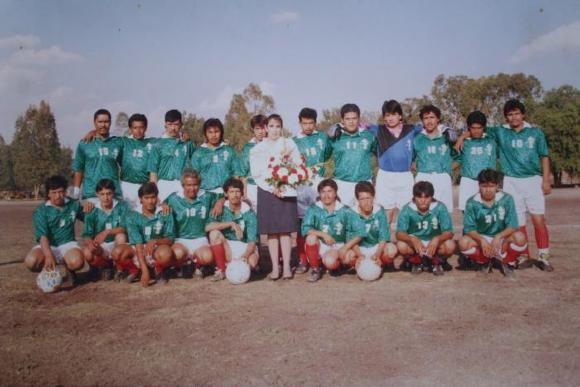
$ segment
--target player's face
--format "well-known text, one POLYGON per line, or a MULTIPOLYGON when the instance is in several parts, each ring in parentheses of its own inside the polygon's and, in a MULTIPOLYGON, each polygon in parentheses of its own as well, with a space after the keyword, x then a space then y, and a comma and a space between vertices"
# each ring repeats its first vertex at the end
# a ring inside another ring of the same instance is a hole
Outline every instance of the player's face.
POLYGON ((282 133, 282 123, 275 119, 271 119, 268 123, 267 126, 267 130, 268 138, 275 140, 281 137, 282 133))
POLYGON ((320 198, 321 202, 325 205, 329 205, 333 204, 336 200, 337 194, 333 187, 327 186, 325 186, 319 193, 320 198))
POLYGON ((221 129, 218 127, 210 127, 206 130, 205 135, 206 139, 209 144, 213 146, 216 146, 220 144, 221 133, 221 129))
POLYGON ((424 114, 422 118, 422 122, 424 129, 428 132, 426 133, 431 133, 436 130, 439 124, 439 119, 436 114, 432 112, 427 112, 429 113, 424 114))
POLYGON ((108 136, 111 124, 111 120, 107 114, 98 114, 94 122, 95 130, 96 130, 98 135, 103 136, 108 136))
POLYGON ((131 127, 129 128, 132 136, 136 139, 140 139, 144 138, 146 129, 145 123, 140 121, 133 121, 131 127))
POLYGON ((141 204, 143 209, 149 212, 154 212, 156 208, 158 199, 157 195, 153 194, 145 194, 147 195, 143 195, 140 199, 141 204))
POLYGON ((394 128, 398 126, 402 121, 402 117, 403 116, 398 113, 386 113, 383 117, 384 124, 389 128, 394 128))
POLYGON ((240 204, 243 192, 238 188, 230 187, 227 192, 226 196, 230 203, 234 205, 238 205, 240 204))
POLYGON ((424 196, 414 197, 414 201, 416 205, 418 210, 421 212, 427 212, 432 202, 433 198, 432 196, 428 196, 422 195, 424 196))
POLYGON ((264 138, 266 135, 266 127, 264 126, 256 126, 253 128, 254 138, 255 138, 257 142, 261 142, 264 138))
POLYGON ((362 192, 360 193, 359 193, 357 198, 359 207, 365 214, 369 214, 372 212, 374 200, 374 196, 370 193, 366 192, 362 192))
POLYGON ((112 207, 113 200, 114 196, 114 191, 110 189, 102 189, 96 193, 102 208, 108 209, 112 207))
POLYGON ((183 124, 181 120, 175 120, 177 121, 165 122, 165 126, 166 134, 171 137, 178 137, 179 134, 183 124))
POLYGON ((300 121, 300 126, 303 134, 307 135, 311 135, 313 132, 316 126, 316 122, 314 119, 308 118, 301 118, 300 121))
POLYGON ((522 127, 523 127, 525 116, 518 108, 507 113, 506 118, 507 122, 511 128, 518 129, 522 127))
POLYGON ((192 177, 188 177, 184 179, 182 184, 183 188, 184 197, 191 200, 192 199, 196 198, 200 188, 200 183, 199 179, 192 177))
POLYGON ((347 132, 352 133, 356 132, 358 130, 360 118, 358 114, 355 112, 348 112, 342 117, 341 121, 344 127, 347 132))
POLYGON ((488 183, 483 183, 479 184, 479 191, 481 196, 484 201, 489 202, 494 200, 495 196, 498 191, 498 186, 496 183, 490 182, 486 182, 488 183))
POLYGON ((59 188, 55 189, 50 189, 47 194, 49 202, 54 206, 58 207, 62 207, 64 205, 65 197, 65 188, 59 188))
POLYGON ((484 132, 484 128, 481 124, 475 123, 470 126, 469 127, 469 131, 472 138, 480 138, 482 137, 484 132))

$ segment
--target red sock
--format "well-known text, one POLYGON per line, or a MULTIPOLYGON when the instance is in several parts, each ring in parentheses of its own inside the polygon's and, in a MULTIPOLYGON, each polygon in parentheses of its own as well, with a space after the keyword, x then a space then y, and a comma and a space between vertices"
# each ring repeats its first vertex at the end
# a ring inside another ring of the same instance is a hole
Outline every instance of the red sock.
POLYGON ((384 265, 388 265, 393 264, 393 259, 389 257, 385 254, 382 254, 381 256, 381 260, 384 265))
MULTIPOLYGON (((526 243, 526 244, 528 243, 528 239, 527 228, 526 226, 520 226, 519 229, 519 231, 523 233, 525 237, 526 243)), ((527 247, 525 250, 526 251, 521 252, 521 254, 524 254, 529 256, 529 251, 527 247)))
POLYGON ((302 235, 298 234, 297 237, 297 247, 299 258, 301 264, 305 265, 308 263, 308 259, 306 254, 305 245, 305 239, 302 235))
POLYGON ((415 254, 408 257, 409 262, 414 265, 420 265, 422 262, 422 260, 420 256, 421 255, 415 254))
POLYGON ((129 274, 134 274, 138 272, 139 270, 140 269, 136 266, 131 258, 130 258, 121 262, 117 262, 116 264, 117 270, 122 271, 127 270, 129 274))
POLYGON ((91 261, 90 266, 97 268, 103 269, 109 266, 109 262, 100 255, 95 255, 93 258, 92 263, 91 261))
POLYGON ((440 265, 442 260, 441 259, 439 256, 435 255, 436 256, 431 257, 432 264, 435 265, 440 265))
POLYGON ((467 253, 469 252, 463 251, 462 253, 475 262, 479 264, 485 264, 489 262, 489 258, 487 257, 483 254, 481 249, 476 247, 474 247, 466 251, 476 250, 473 252, 467 253))
POLYGON ((502 262, 507 264, 510 263, 515 262, 520 255, 528 251, 527 245, 522 247, 520 251, 514 249, 514 244, 510 243, 507 248, 505 257, 503 257, 502 262))
POLYGON ((319 246, 316 244, 313 245, 305 244, 305 252, 307 256, 309 262, 312 267, 316 269, 320 268, 319 246))
POLYGON ((154 267, 155 273, 162 273, 168 265, 163 263, 161 263, 157 261, 154 262, 154 267))
POLYGON ((214 257, 217 269, 222 270, 220 271, 225 272, 226 264, 226 256, 225 249, 223 244, 219 244, 215 245, 211 245, 210 248, 214 257))
POLYGON ((534 227, 536 242, 538 249, 548 249, 549 247, 549 236, 547 227, 544 223, 543 225, 539 226, 534 225, 534 227))

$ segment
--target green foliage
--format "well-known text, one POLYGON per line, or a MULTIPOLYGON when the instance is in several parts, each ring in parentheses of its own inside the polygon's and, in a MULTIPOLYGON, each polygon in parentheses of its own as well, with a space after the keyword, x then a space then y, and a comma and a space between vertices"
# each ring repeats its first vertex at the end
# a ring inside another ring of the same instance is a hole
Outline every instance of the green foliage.
POLYGON ((12 161, 10 155, 10 147, 5 143, 4 138, 0 135, 0 190, 14 190, 14 181, 12 161))
POLYGON ((188 133, 195 145, 199 146, 205 142, 205 138, 202 130, 205 119, 194 114, 185 112, 182 112, 183 122, 183 131, 188 133))

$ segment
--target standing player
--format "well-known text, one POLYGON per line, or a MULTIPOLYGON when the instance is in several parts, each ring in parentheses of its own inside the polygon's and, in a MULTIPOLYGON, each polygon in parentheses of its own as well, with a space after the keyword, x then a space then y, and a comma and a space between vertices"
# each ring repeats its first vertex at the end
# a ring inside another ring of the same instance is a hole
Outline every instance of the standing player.
MULTIPOLYGON (((302 220, 308 208, 315 203, 318 195, 316 188, 324 176, 325 173, 324 164, 329 158, 332 150, 328 136, 322 131, 316 130, 317 114, 316 110, 305 107, 299 113, 299 122, 301 129, 300 133, 293 138, 300 152, 305 158, 306 166, 310 168, 316 168, 318 171, 317 175, 312 178, 312 185, 308 186, 304 185, 297 188, 297 199, 299 223, 302 220)), ((308 261, 305 253, 304 246, 305 241, 299 230, 297 237, 297 245, 300 263, 295 272, 299 274, 308 272, 308 261)))
POLYGON ((498 259, 506 276, 513 275, 513 264, 517 263, 517 258, 527 247, 525 235, 518 231, 518 222, 514 202, 512 196, 498 190, 500 178, 499 173, 492 169, 485 169, 478 174, 479 193, 471 197, 467 202, 464 218, 464 235, 459 242, 459 247, 462 253, 479 265, 479 269, 484 273, 488 272, 493 259, 498 259))
POLYGON ((250 121, 250 127, 255 136, 247 143, 243 147, 239 156, 236 171, 236 175, 240 177, 244 180, 245 190, 244 196, 251 204, 255 212, 257 212, 257 186, 255 181, 252 177, 250 169, 250 161, 249 156, 252 148, 263 140, 266 135, 266 116, 260 114, 254 116, 250 121))
POLYGON ((348 254, 354 246, 361 241, 365 234, 364 227, 356 215, 349 207, 342 204, 337 198, 338 185, 333 179, 324 179, 318 185, 319 200, 308 209, 302 223, 301 229, 302 235, 306 236, 305 250, 311 267, 309 282, 317 282, 321 277, 320 258, 332 276, 336 276, 341 265, 353 267, 356 262, 355 254, 348 254))
POLYGON ((423 262, 432 264, 432 270, 435 275, 443 275, 444 271, 442 265, 444 261, 455 252, 456 245, 453 239, 453 230, 452 221, 445 204, 434 199, 434 188, 430 182, 420 181, 413 186, 413 200, 402 208, 397 223, 396 234, 398 251, 412 264, 411 272, 417 274, 424 270, 423 262))
POLYGON ((210 243, 215 257, 217 269, 213 280, 223 280, 225 277, 226 260, 228 263, 234 259, 240 259, 248 263, 251 269, 255 270, 258 264, 258 256, 256 247, 257 241, 257 218, 255 212, 245 203, 242 200, 244 189, 243 183, 240 179, 230 178, 224 184, 223 189, 226 199, 223 212, 219 217, 215 218, 207 225, 206 230, 209 234, 210 243))

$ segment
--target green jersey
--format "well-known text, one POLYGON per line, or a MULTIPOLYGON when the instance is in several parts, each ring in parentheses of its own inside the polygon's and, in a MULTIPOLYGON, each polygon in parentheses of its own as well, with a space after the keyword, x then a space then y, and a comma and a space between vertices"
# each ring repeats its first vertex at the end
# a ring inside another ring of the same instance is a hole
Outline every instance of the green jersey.
POLYGON ((235 231, 233 229, 229 228, 222 230, 224 237, 228 240, 246 242, 244 243, 257 242, 257 218, 255 212, 246 203, 242 202, 240 213, 237 214, 232 211, 230 207, 229 201, 225 201, 223 212, 218 218, 212 218, 212 222, 218 222, 222 223, 227 222, 234 222, 239 225, 239 226, 243 232, 243 237, 241 240, 237 238, 235 231))
POLYGON ((345 243, 356 237, 364 238, 366 234, 364 226, 357 214, 351 209, 338 201, 336 203, 334 211, 330 213, 326 210, 321 202, 319 201, 309 207, 303 219, 301 227, 301 233, 306 236, 311 229, 324 232, 330 235, 338 243, 345 243))
POLYGON ((496 169, 497 151, 495 140, 491 137, 484 133, 482 138, 467 138, 464 143, 462 151, 456 154, 454 161, 462 165, 460 171, 461 176, 476 180, 479 173, 485 169, 496 169))
POLYGON ((397 232, 403 232, 416 237, 423 241, 429 241, 445 232, 453 232, 452 220, 446 207, 442 202, 434 201, 431 204, 426 214, 421 214, 418 210, 414 202, 410 202, 404 206, 399 215, 396 228, 397 232))
POLYGON ((235 151, 232 146, 221 143, 217 148, 213 149, 204 143, 202 146, 197 148, 191 159, 191 166, 201 175, 201 188, 207 190, 213 190, 217 188, 221 188, 227 179, 234 176, 237 156, 235 151))
MULTIPOLYGON (((102 209, 100 203, 96 204, 92 211, 85 215, 84 226, 82 236, 84 238, 93 238, 101 232, 107 229, 112 229, 120 227, 126 229, 126 219, 128 214, 129 208, 126 202, 114 200, 113 207, 109 212, 102 209)), ((115 236, 111 235, 105 239, 105 242, 112 242, 115 240, 115 236)))
POLYGON ((244 145, 238 158, 237 159, 235 174, 236 176, 243 177, 247 179, 247 184, 255 185, 256 184, 254 180, 251 176, 249 155, 252 148, 257 144, 255 138, 252 138, 249 142, 244 145))
POLYGON ((122 194, 119 182, 119 165, 121 161, 122 151, 123 146, 121 137, 112 137, 104 138, 98 137, 88 143, 80 142, 76 150, 72 168, 74 172, 83 172, 83 189, 82 193, 84 198, 91 198, 96 196, 95 190, 98 182, 103 178, 111 179, 115 185, 115 195, 120 198, 122 194))
POLYGON ((416 164, 416 168, 417 172, 428 173, 447 173, 451 174, 452 170, 452 166, 451 147, 446 137, 439 132, 434 138, 429 137, 424 129, 420 134, 415 137, 413 143, 414 157, 416 164))
POLYGON ((323 177, 325 173, 324 163, 329 159, 332 151, 332 147, 329 138, 324 132, 315 130, 311 135, 306 135, 301 133, 294 137, 293 139, 297 145, 300 152, 305 158, 307 167, 319 166, 318 176, 323 177))
POLYGON ((35 235, 35 241, 40 242, 40 237, 44 236, 48 239, 51 246, 58 246, 75 240, 74 224, 76 219, 83 220, 83 214, 82 209, 79 201, 66 198, 63 208, 58 208, 54 206, 48 201, 36 208, 33 214, 33 224, 35 235))
POLYGON ((482 235, 493 237, 507 228, 511 228, 518 229, 519 225, 515 208, 514 200, 511 195, 503 192, 498 192, 495 197, 495 201, 491 207, 484 203, 479 193, 468 199, 464 215, 464 235, 472 231, 476 231, 482 235))
POLYGON ((206 236, 205 228, 209 221, 210 217, 210 212, 215 204, 218 195, 211 192, 200 190, 193 201, 188 200, 183 196, 183 192, 172 193, 165 201, 172 209, 175 221, 175 234, 176 238, 191 239, 201 238, 206 236))
POLYGON ((140 212, 130 210, 127 223, 128 240, 130 244, 134 245, 139 244, 145 244, 151 240, 162 239, 174 239, 175 235, 175 227, 173 214, 163 215, 160 209, 157 209, 156 213, 149 218, 140 212))
POLYGON ((147 166, 148 172, 156 173, 159 180, 168 180, 166 181, 180 180, 182 172, 192 155, 194 148, 193 143, 189 141, 182 141, 181 139, 170 137, 162 137, 153 141, 153 146, 149 158, 147 166))
POLYGON ((390 242, 390 226, 383 207, 377 204, 374 204, 371 215, 367 217, 365 217, 358 208, 357 214, 364 226, 365 236, 359 244, 362 247, 371 247, 375 246, 381 242, 390 242))
POLYGON ((137 184, 142 184, 149 181, 149 174, 147 169, 149 156, 153 146, 154 138, 148 138, 136 139, 131 136, 122 138, 123 149, 121 161, 121 181, 137 184))
POLYGON ((375 136, 370 132, 365 130, 357 131, 353 135, 344 130, 339 138, 332 141, 332 151, 335 165, 334 176, 339 180, 351 182, 356 182, 366 180, 370 180, 372 176, 372 167, 371 163, 372 155, 376 154, 377 143, 375 136))
POLYGON ((549 154, 545 136, 542 130, 525 123, 523 128, 519 133, 507 126, 486 128, 486 132, 496 139, 499 149, 501 169, 506 176, 521 178, 542 175, 541 158, 550 156, 549 154))

